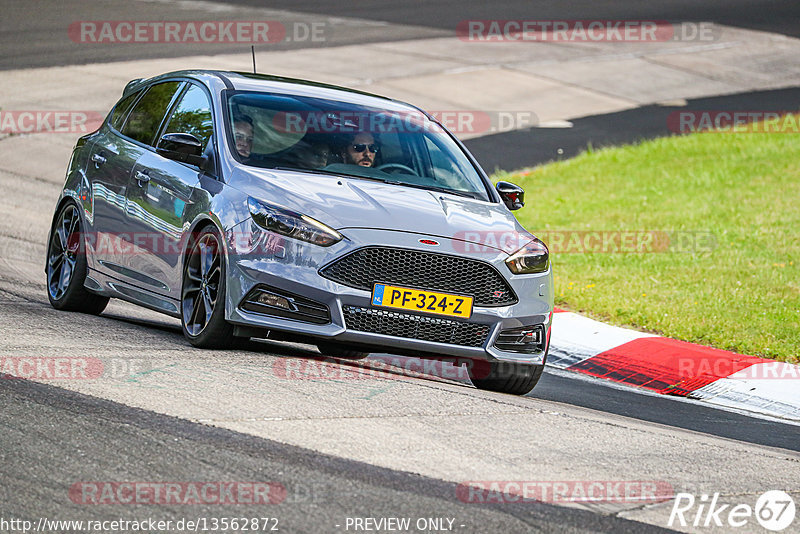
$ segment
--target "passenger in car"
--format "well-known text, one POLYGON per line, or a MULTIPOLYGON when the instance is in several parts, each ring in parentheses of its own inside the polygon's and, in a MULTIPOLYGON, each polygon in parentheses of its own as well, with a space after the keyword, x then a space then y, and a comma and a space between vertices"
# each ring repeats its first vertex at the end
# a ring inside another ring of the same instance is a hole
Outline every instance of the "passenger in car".
POLYGON ((369 167, 375 166, 375 158, 380 148, 376 141, 375 137, 369 132, 359 132, 350 138, 348 143, 345 144, 340 153, 344 163, 369 167))
POLYGON ((298 143, 297 147, 293 151, 297 166, 301 168, 312 169, 321 169, 329 164, 330 148, 327 143, 318 139, 310 138, 306 138, 298 143))
POLYGON ((249 158, 251 154, 254 136, 253 120, 250 116, 243 114, 233 116, 234 131, 235 147, 238 154, 245 159, 249 158))

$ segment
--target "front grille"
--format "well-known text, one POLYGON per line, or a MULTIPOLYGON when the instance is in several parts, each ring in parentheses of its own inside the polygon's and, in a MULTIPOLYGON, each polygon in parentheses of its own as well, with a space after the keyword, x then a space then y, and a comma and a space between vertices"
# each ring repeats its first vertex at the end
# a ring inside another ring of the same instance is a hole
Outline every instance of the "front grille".
POLYGON ((507 282, 493 266, 482 261, 443 254, 404 249, 381 247, 366 247, 351 253, 335 261, 319 271, 322 276, 351 287, 371 291, 375 283, 384 283, 401 285, 473 296, 475 305, 487 307, 512 305, 518 302, 517 297, 507 282))
POLYGON ((343 309, 346 327, 351 330, 374 333, 398 337, 423 340, 472 347, 481 347, 484 343, 489 331, 489 325, 455 321, 431 317, 421 316, 392 311, 345 305, 343 309))

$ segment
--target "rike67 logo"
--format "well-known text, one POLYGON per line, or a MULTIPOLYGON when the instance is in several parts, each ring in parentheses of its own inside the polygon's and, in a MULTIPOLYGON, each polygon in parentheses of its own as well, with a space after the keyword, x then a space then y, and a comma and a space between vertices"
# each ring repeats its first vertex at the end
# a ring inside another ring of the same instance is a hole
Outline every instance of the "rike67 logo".
POLYGON ((689 493, 678 493, 675 497, 675 501, 668 522, 669 527, 679 526, 684 527, 726 527, 739 528, 750 524, 753 518, 764 528, 770 531, 777 532, 783 531, 793 524, 796 513, 796 509, 794 501, 788 493, 778 490, 764 492, 757 500, 753 508, 748 504, 721 504, 719 492, 712 495, 703 494, 698 498, 689 493))

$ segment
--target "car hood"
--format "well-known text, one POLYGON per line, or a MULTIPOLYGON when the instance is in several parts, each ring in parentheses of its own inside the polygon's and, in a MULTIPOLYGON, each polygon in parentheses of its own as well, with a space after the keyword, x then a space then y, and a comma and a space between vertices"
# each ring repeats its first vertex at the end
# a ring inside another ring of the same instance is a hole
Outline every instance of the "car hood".
POLYGON ((502 204, 482 201, 439 192, 354 178, 289 171, 276 171, 265 169, 248 169, 246 178, 240 175, 242 191, 256 199, 272 203, 303 213, 338 230, 353 228, 382 229, 409 232, 476 243, 509 253, 515 251, 534 237, 524 229, 502 204))

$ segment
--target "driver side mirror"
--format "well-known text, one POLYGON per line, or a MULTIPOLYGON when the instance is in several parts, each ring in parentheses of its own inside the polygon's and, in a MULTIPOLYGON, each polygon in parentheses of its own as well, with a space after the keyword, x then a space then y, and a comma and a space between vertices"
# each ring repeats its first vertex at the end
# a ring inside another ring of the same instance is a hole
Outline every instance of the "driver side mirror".
POLYGON ((518 210, 524 206, 524 191, 521 187, 509 182, 501 181, 496 184, 495 187, 501 198, 509 210, 518 210))
POLYGON ((166 133, 160 139, 156 147, 156 152, 166 158, 177 161, 191 164, 202 168, 207 159, 203 154, 203 146, 200 140, 191 134, 185 133, 166 133))

